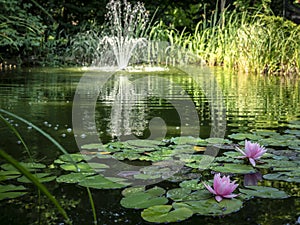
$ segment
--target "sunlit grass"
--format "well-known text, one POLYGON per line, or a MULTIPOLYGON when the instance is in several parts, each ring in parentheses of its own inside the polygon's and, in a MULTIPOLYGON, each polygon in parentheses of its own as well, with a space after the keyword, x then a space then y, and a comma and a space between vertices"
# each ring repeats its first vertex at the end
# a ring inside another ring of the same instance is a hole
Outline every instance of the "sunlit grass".
POLYGON ((300 61, 299 56, 300 43, 299 26, 283 18, 272 15, 263 15, 258 12, 254 15, 249 16, 247 13, 227 12, 226 9, 219 18, 213 13, 210 18, 206 18, 198 23, 194 33, 190 34, 184 32, 179 32, 173 29, 160 33, 166 36, 171 46, 179 46, 188 51, 198 56, 199 62, 204 63, 209 66, 223 66, 232 69, 248 73, 252 73, 284 75, 298 74, 300 61))

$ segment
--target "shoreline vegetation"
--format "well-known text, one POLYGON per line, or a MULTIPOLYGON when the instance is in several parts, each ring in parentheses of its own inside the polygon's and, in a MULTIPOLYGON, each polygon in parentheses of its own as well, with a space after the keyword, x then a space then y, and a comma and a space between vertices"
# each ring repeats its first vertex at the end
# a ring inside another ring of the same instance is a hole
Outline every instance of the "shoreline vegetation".
MULTIPOLYGON (((266 2, 271 3, 271 1, 265 1, 256 9, 250 8, 243 10, 237 10, 238 1, 234 1, 234 10, 229 4, 226 8, 223 0, 221 5, 217 3, 214 10, 204 8, 204 13, 197 20, 196 26, 192 29, 186 27, 179 29, 172 24, 160 19, 152 23, 147 36, 149 41, 166 41, 172 46, 180 47, 188 54, 196 55, 194 63, 209 66, 220 66, 240 72, 268 75, 280 75, 284 76, 299 75, 300 61, 300 26, 290 20, 275 14, 266 6, 266 2)), ((40 16, 32 16, 27 19, 12 16, 11 12, 12 8, 26 16, 26 10, 15 0, 13 0, 9 8, 6 4, 5 14, 10 14, 0 28, 0 34, 2 38, 0 45, 0 70, 7 70, 22 66, 48 66, 52 67, 73 66, 86 66, 90 65, 95 55, 95 49, 105 26, 104 22, 100 25, 94 21, 89 21, 87 25, 78 28, 78 23, 73 21, 73 26, 80 30, 69 34, 57 33, 60 24, 54 23, 50 26, 44 24, 40 16)), ((35 1, 38 6, 46 12, 48 11, 35 1)), ((0 0, 0 4, 4 4, 5 0, 0 0)), ((54 20, 48 12, 48 17, 54 20)), ((177 55, 176 59, 183 57, 177 55)), ((32 4, 27 6, 32 9, 32 4)), ((0 16, 1 21, 5 20, 0 16)), ((166 62, 157 62, 163 64, 166 62)))

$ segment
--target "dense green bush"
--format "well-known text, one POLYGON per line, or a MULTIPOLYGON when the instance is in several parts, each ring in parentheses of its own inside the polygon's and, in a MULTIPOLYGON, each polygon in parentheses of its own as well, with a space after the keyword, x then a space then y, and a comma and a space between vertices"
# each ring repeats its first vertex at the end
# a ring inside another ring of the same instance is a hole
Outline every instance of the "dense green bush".
POLYGON ((41 20, 40 16, 34 15, 27 11, 33 6, 29 3, 23 3, 18 0, 0 0, 0 50, 0 57, 3 59, 7 59, 13 57, 18 57, 19 61, 22 58, 32 56, 37 49, 37 48, 41 46, 43 39, 43 34, 46 28, 43 24, 41 20))

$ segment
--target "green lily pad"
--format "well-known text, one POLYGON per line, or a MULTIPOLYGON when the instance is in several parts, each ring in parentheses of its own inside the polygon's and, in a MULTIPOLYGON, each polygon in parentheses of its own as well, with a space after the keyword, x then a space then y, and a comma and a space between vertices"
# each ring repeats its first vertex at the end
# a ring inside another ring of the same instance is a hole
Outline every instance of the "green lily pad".
POLYGON ((140 155, 136 153, 131 151, 132 150, 126 150, 128 151, 118 152, 113 154, 113 156, 115 159, 122 160, 128 159, 131 160, 136 160, 140 158, 141 157, 140 155))
POLYGON ((66 155, 67 154, 61 155, 59 156, 58 160, 55 160, 54 162, 59 164, 63 162, 76 163, 83 161, 88 160, 92 158, 92 156, 83 155, 80 153, 72 153, 74 154, 70 154, 66 155))
POLYGON ((276 168, 277 172, 278 171, 281 169, 279 168, 292 168, 290 169, 298 168, 299 166, 299 164, 293 161, 287 160, 269 159, 264 159, 265 164, 257 164, 257 168, 266 168, 264 169, 276 168))
POLYGON ((290 197, 290 196, 283 191, 279 190, 276 188, 261 186, 247 186, 246 189, 239 189, 240 192, 250 196, 258 197, 263 198, 281 199, 290 197))
POLYGON ((181 188, 174 188, 176 189, 172 189, 168 191, 166 196, 174 201, 181 201, 187 197, 191 192, 191 189, 181 188))
POLYGON ((125 197, 131 194, 133 194, 139 192, 144 192, 145 190, 145 186, 135 186, 133 187, 126 188, 122 191, 122 195, 125 197))
POLYGON ((219 138, 208 138, 204 140, 210 144, 230 144, 233 142, 227 139, 219 138))
POLYGON ((126 143, 132 146, 144 148, 144 147, 147 148, 152 147, 156 147, 162 143, 161 141, 153 140, 141 139, 137 139, 139 140, 130 140, 126 141, 126 143))
POLYGON ((135 191, 131 193, 126 195, 120 202, 123 207, 128 208, 141 209, 156 205, 162 205, 167 203, 168 199, 164 197, 160 197, 166 192, 163 188, 157 187, 155 187, 142 192, 142 188, 141 191, 135 191))
POLYGON ((170 205, 157 205, 148 208, 142 211, 141 215, 143 219, 149 222, 156 223, 166 223, 177 222, 182 221, 187 219, 193 215, 193 211, 187 208, 182 207, 172 210, 172 206, 170 205))
POLYGON ((266 174, 263 176, 264 179, 269 180, 284 181, 289 182, 300 183, 300 174, 299 169, 298 171, 282 172, 278 173, 266 174))
POLYGON ((79 182, 80 187, 81 186, 98 189, 116 189, 125 187, 131 184, 125 181, 127 181, 127 180, 119 178, 106 178, 100 175, 94 175, 96 176, 91 176, 85 177, 85 179, 79 182))
POLYGON ((177 145, 197 145, 199 142, 204 141, 206 144, 207 142, 199 138, 197 138, 190 136, 181 136, 183 137, 179 137, 171 138, 171 141, 177 145))
POLYGON ((142 160, 156 162, 170 159, 174 153, 173 150, 169 149, 161 149, 156 151, 148 153, 149 154, 140 157, 139 159, 142 160))
MULTIPOLYGON (((50 173, 37 173, 35 174, 31 174, 35 177, 38 178, 39 182, 43 183, 52 181, 56 179, 56 176, 54 176, 50 173)), ((17 179, 20 182, 25 183, 29 183, 33 182, 31 181, 27 178, 24 176, 21 177, 17 179)))
MULTIPOLYGON (((41 163, 37 163, 33 162, 34 163, 29 162, 31 163, 20 162, 20 166, 21 165, 30 171, 34 171, 38 169, 42 169, 46 168, 46 165, 45 165, 41 163)), ((17 169, 12 165, 8 163, 4 164, 3 163, 0 167, 5 170, 10 171, 17 171, 17 169)))
POLYGON ((244 139, 254 140, 254 141, 262 139, 262 137, 261 136, 249 133, 235 133, 227 136, 230 138, 236 140, 246 140, 244 139))
POLYGON ((288 130, 283 131, 288 134, 292 134, 298 136, 300 136, 300 130, 292 130, 288 129, 288 130))
POLYGON ((93 143, 89 144, 86 144, 81 146, 82 149, 89 149, 87 150, 94 149, 100 150, 104 149, 104 148, 103 144, 99 143, 93 143))
POLYGON ((215 166, 214 165, 211 169, 214 171, 224 173, 241 174, 246 174, 255 173, 256 171, 252 166, 243 164, 224 163, 223 165, 215 166))
POLYGON ((241 200, 233 198, 234 199, 224 199, 220 202, 217 202, 214 198, 210 198, 210 199, 195 201, 189 201, 181 202, 177 203, 177 202, 173 203, 173 207, 176 208, 180 208, 182 207, 191 209, 195 214, 207 216, 214 216, 230 214, 237 211, 241 209, 243 205, 243 203, 241 200))
POLYGON ((0 185, 0 200, 6 199, 10 199, 19 197, 27 193, 25 190, 27 189, 25 187, 21 185, 17 186, 10 184, 8 185, 0 185))
POLYGON ((203 200, 211 198, 211 193, 206 189, 201 189, 203 190, 198 190, 191 193, 185 197, 184 196, 183 201, 194 201, 203 200))
POLYGON ((260 130, 256 131, 253 133, 259 136, 269 137, 270 136, 278 135, 279 134, 275 131, 271 130, 260 130))
POLYGON ((72 173, 68 174, 62 175, 56 178, 56 181, 59 183, 78 183, 82 181, 87 177, 95 174, 93 173, 72 173))
POLYGON ((14 179, 20 176, 21 175, 19 171, 13 170, 6 171, 2 170, 0 172, 0 181, 8 180, 10 179, 14 179))
POLYGON ((194 180, 189 180, 181 182, 179 185, 182 189, 183 188, 191 190, 198 190, 203 189, 205 188, 203 184, 200 181, 199 183, 199 179, 192 179, 194 180))
POLYGON ((93 163, 79 162, 81 163, 77 163, 76 166, 74 164, 70 163, 61 164, 60 166, 63 170, 76 172, 80 172, 89 173, 101 170, 101 169, 105 169, 109 168, 109 166, 105 164, 97 163, 93 163), (76 167, 77 165, 77 169, 76 167))

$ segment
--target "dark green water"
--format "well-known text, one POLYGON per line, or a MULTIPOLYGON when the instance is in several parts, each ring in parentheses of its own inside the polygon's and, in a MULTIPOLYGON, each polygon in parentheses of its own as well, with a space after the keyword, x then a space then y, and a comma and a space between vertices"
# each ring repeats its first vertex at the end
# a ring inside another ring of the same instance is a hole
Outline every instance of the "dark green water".
MULTIPOLYGON (((189 108, 183 109, 185 124, 181 124, 182 117, 169 101, 177 101, 184 106, 184 102, 192 102, 199 118, 200 130, 198 136, 205 138, 215 134, 216 127, 227 135, 238 132, 249 132, 261 130, 269 130, 282 132, 288 128, 290 123, 294 121, 300 121, 300 79, 289 79, 251 75, 233 74, 217 69, 209 72, 212 80, 207 79, 207 70, 199 70, 197 79, 178 71, 169 73, 155 72, 148 74, 138 73, 112 76, 103 87, 101 94, 97 100, 95 111, 96 117, 95 121, 101 140, 105 143, 118 136, 126 136, 128 125, 136 136, 147 138, 150 134, 148 121, 155 117, 159 117, 163 119, 166 125, 165 137, 179 136, 183 125, 193 130, 195 125, 195 121, 189 121, 189 108), (221 125, 214 125, 224 116, 220 111, 220 106, 226 113, 226 125, 223 120, 221 125), (113 121, 122 121, 122 127, 117 126, 113 121), (163 78, 163 80, 157 80, 151 77, 155 75, 163 78), (118 107, 113 106, 116 99, 120 99, 118 107), (152 94, 146 97, 143 93, 150 90, 152 94), (167 100, 156 95, 168 96, 167 100), (134 87, 130 85, 134 82, 138 83, 134 87), (119 91, 123 88, 124 92, 119 91)), ((74 69, 27 69, 20 71, 0 71, 0 108, 16 114, 28 120, 41 128, 52 136, 70 152, 78 152, 72 128, 72 109, 73 99, 78 83, 85 72, 74 69)), ((284 200, 266 200, 256 199, 252 201, 248 201, 243 209, 237 213, 221 218, 195 216, 180 224, 295 224, 300 214, 299 185, 282 183, 273 184, 286 190, 298 188, 298 197, 289 198, 284 200)), ((41 218, 42 224, 52 220, 57 224, 53 207, 44 197, 39 201, 34 189, 31 194, 14 200, 0 202, 1 214, 1 224, 29 224, 41 218), (36 209, 40 206, 40 212, 36 209)), ((121 197, 120 190, 93 190, 94 198, 100 224, 148 224, 141 219, 139 211, 131 210, 122 208, 119 203, 121 197)), ((54 182, 48 187, 65 206, 76 224, 92 224, 92 215, 85 189, 72 185, 59 185, 54 182)), ((29 127, 16 120, 4 115, 21 133, 32 151, 36 160, 50 164, 60 153, 50 142, 29 127)), ((25 160, 27 156, 17 139, 1 122, 0 133, 0 147, 19 160, 25 160)), ((151 128, 153 133, 160 134, 162 128, 157 125, 151 128)))

